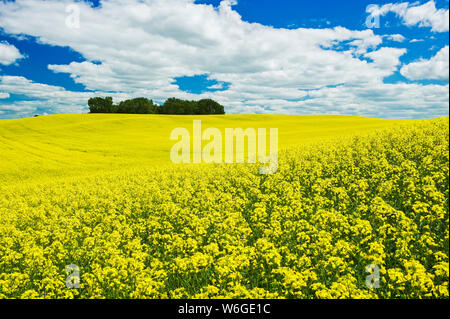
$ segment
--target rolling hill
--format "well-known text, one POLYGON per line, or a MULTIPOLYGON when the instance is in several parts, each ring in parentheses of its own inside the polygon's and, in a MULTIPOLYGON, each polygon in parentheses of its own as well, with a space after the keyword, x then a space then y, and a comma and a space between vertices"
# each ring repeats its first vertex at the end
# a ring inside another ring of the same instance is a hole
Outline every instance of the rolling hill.
POLYGON ((39 181, 69 176, 78 176, 129 168, 171 165, 170 154, 171 147, 175 142, 170 140, 170 133, 174 128, 183 127, 191 131, 193 120, 202 120, 202 128, 215 127, 222 131, 226 128, 278 128, 280 149, 302 145, 326 139, 367 133, 401 123, 414 121, 388 120, 349 116, 237 115, 213 116, 126 115, 111 114, 71 114, 67 115, 54 115, 12 120, 0 120, 0 185, 35 180, 39 181))

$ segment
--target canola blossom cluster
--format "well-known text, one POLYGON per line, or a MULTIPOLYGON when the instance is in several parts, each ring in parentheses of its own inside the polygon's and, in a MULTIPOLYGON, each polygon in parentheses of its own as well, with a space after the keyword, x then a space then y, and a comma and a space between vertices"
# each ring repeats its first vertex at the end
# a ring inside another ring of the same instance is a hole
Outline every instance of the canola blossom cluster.
POLYGON ((99 174, 84 178, 67 177, 63 180, 43 183, 36 182, 0 188, 0 298, 449 298, 449 173, 448 118, 414 122, 370 133, 283 151, 279 157, 279 171, 273 175, 259 175, 257 165, 183 165, 172 168, 138 169, 99 174), (78 265, 80 278, 78 289, 67 287, 66 265, 78 265), (379 287, 367 288, 368 264, 379 267, 379 287))

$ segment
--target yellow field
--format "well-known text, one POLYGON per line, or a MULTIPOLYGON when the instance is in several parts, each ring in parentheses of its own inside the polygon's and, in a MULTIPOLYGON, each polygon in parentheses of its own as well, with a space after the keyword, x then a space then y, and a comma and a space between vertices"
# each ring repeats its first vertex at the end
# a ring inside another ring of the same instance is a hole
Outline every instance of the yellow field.
POLYGON ((297 146, 331 137, 348 136, 357 133, 371 132, 375 129, 388 127, 404 121, 385 120, 347 116, 287 116, 253 115, 199 116, 189 116, 94 114, 79 114, 75 115, 56 115, 14 120, 0 120, 0 174, 2 178, 0 185, 14 183, 21 181, 54 179, 59 177, 89 175, 94 173, 138 167, 138 168, 171 165, 169 153, 174 142, 169 139, 171 131, 178 127, 184 127, 192 131, 193 120, 202 120, 202 128, 215 127, 222 131, 226 128, 248 127, 261 128, 279 128, 279 143, 281 149, 290 146, 297 146))
POLYGON ((339 116, 274 116, 264 115, 204 116, 94 115, 47 116, 29 119, 0 121, 0 298, 385 298, 448 298, 449 257, 449 177, 448 118, 422 121, 401 121, 339 116), (191 128, 193 119, 201 119, 203 128, 279 128, 279 171, 273 175, 258 175, 258 165, 171 165, 169 153, 174 142, 169 140, 170 132, 177 127, 191 128), (66 265, 78 265, 80 272, 80 289, 67 289, 66 265), (379 288, 367 286, 366 279, 379 274, 379 288), (365 270, 368 266, 375 271, 372 275, 365 270))

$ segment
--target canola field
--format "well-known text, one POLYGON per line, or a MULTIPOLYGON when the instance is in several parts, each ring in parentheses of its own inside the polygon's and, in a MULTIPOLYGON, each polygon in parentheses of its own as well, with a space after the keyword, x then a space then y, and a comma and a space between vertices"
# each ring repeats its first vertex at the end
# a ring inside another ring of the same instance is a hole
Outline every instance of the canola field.
POLYGON ((279 171, 273 175, 259 175, 257 164, 169 165, 170 131, 176 127, 191 127, 194 117, 118 115, 65 115, 18 120, 0 120, 0 298, 449 298, 449 259, 449 125, 448 118, 416 121, 399 121, 337 116, 207 116, 201 118, 207 127, 279 127, 279 171), (78 265, 80 278, 80 289, 67 289, 66 265, 78 265), (367 278, 378 277, 377 286, 367 287, 367 278))

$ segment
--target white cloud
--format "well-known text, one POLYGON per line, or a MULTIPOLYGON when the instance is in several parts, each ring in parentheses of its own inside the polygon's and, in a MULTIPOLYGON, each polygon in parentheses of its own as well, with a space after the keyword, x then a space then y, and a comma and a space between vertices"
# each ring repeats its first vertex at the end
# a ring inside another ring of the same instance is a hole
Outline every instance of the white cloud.
POLYGON ((396 84, 381 84, 375 87, 361 86, 341 86, 334 88, 325 88, 321 90, 309 92, 309 95, 315 98, 309 105, 319 108, 327 106, 337 114, 351 114, 380 117, 409 118, 426 118, 431 116, 444 116, 448 115, 449 85, 429 85, 398 83, 396 84))
MULTIPOLYGON (((223 1, 219 7, 195 4, 193 0, 104 0, 100 8, 92 8, 85 2, 74 2, 80 7, 80 28, 70 28, 65 25, 67 14, 65 9, 71 0, 0 2, 0 26, 7 34, 35 36, 41 43, 69 47, 83 55, 87 61, 60 65, 48 65, 50 70, 69 74, 76 81, 96 93, 71 92, 61 88, 33 83, 24 78, 4 76, 0 84, 0 91, 25 94, 50 105, 50 110, 54 112, 86 110, 87 99, 91 96, 111 91, 116 101, 127 97, 146 96, 160 102, 171 96, 188 99, 213 98, 225 105, 227 113, 250 113, 255 112, 305 114, 331 113, 369 115, 377 116, 376 109, 384 116, 411 117, 426 114, 427 107, 431 115, 439 115, 446 104, 442 99, 441 87, 409 85, 391 87, 384 84, 383 79, 397 71, 405 49, 381 47, 384 36, 375 35, 372 30, 354 31, 342 27, 319 29, 304 28, 292 29, 280 29, 244 21, 232 7, 235 1, 223 1), (219 83, 211 88, 220 89, 220 83, 231 83, 225 90, 200 94, 183 93, 173 82, 175 77, 208 74, 208 78, 219 83), (428 102, 415 101, 414 106, 408 96, 424 91, 428 102)), ((37 105, 27 101, 13 104, 24 112, 37 105)), ((402 40, 401 35, 389 35, 394 42, 402 40)))
POLYGON ((404 42, 406 39, 403 35, 399 34, 394 34, 390 35, 386 35, 385 38, 387 38, 389 40, 396 42, 404 42))
POLYGON ((5 93, 0 93, 0 98, 7 98, 12 94, 27 96, 28 100, 22 101, 17 101, 12 104, 0 104, 0 109, 7 110, 30 115, 39 108, 44 108, 56 113, 78 113, 87 111, 87 102, 90 97, 99 96, 113 96, 117 102, 130 96, 123 94, 113 94, 102 92, 78 92, 68 91, 61 87, 37 83, 20 76, 0 76, 0 91, 5 93))
POLYGON ((376 51, 373 51, 364 55, 366 57, 374 61, 374 64, 378 66, 380 69, 386 72, 382 73, 383 77, 392 74, 397 68, 400 63, 399 58, 408 51, 405 49, 393 48, 387 47, 383 47, 376 51))
POLYGON ((87 62, 48 66, 54 72, 69 72, 76 82, 86 85, 89 89, 130 91, 145 88, 170 87, 174 77, 195 75, 208 73, 220 81, 234 80, 256 85, 267 83, 293 87, 312 88, 327 85, 361 80, 361 73, 355 70, 366 70, 363 74, 372 73, 372 66, 343 52, 322 49, 336 42, 353 41, 353 49, 363 54, 368 49, 381 43, 381 38, 373 34, 372 30, 351 31, 344 28, 324 29, 276 29, 258 24, 245 23, 236 11, 231 10, 230 2, 222 2, 218 9, 208 5, 199 5, 187 0, 121 1, 116 0, 102 1, 102 8, 92 8, 87 4, 79 2, 81 22, 79 30, 65 27, 65 7, 70 1, 29 1, 23 2, 11 2, 1 3, 0 25, 7 33, 32 35, 44 43, 61 46, 68 46, 81 53, 89 61, 102 61, 101 66, 87 62))
POLYGON ((431 79, 438 80, 449 81, 449 46, 444 46, 435 56, 428 60, 424 59, 408 64, 402 67, 400 71, 402 75, 411 80, 431 79))
POLYGON ((382 6, 373 5, 369 10, 372 16, 384 16, 390 12, 394 13, 401 18, 404 24, 408 26, 430 27, 433 32, 449 32, 449 9, 437 9, 434 1, 432 0, 419 6, 418 2, 411 3, 407 2, 397 3, 393 4, 393 3, 386 4, 382 6))
POLYGON ((13 63, 22 58, 23 58, 23 56, 15 46, 10 44, 7 42, 0 42, 0 64, 7 65, 13 64, 13 63))
POLYGON ((213 85, 212 85, 207 88, 209 89, 222 89, 224 88, 223 83, 218 83, 213 85))
POLYGON ((7 99, 11 96, 10 95, 9 93, 0 92, 0 99, 7 99))

